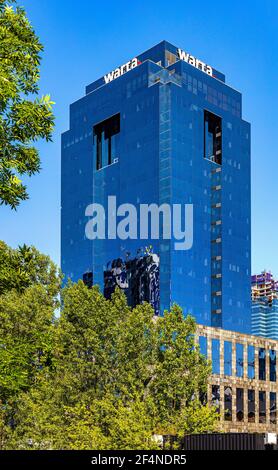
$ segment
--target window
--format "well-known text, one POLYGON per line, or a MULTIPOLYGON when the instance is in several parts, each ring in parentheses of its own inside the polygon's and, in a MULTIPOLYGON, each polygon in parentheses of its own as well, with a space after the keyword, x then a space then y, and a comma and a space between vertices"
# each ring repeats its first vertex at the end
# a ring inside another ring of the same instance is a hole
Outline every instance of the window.
POLYGON ((207 404, 207 392, 200 392, 199 395, 199 399, 201 404, 204 406, 207 404))
POLYGON ((94 126, 94 144, 96 159, 96 169, 98 170, 102 168, 115 162, 116 158, 118 158, 118 139, 120 131, 120 114, 117 114, 101 122, 94 126))
POLYGON ((266 380, 266 364, 265 353, 265 349, 263 348, 259 348, 259 380, 266 380))
POLYGON ((259 423, 265 423, 266 421, 266 392, 264 391, 259 391, 259 423))
POLYGON ((243 421, 244 419, 244 392, 242 388, 237 388, 236 391, 236 413, 237 421, 243 421))
POLYGON ((248 389, 248 422, 253 423, 255 422, 255 390, 248 389))
POLYGON ((224 375, 232 376, 232 343, 228 341, 225 341, 224 344, 224 375))
POLYGON ((211 342, 212 350, 212 373, 215 374, 220 374, 220 343, 218 339, 212 339, 212 344, 211 342))
POLYGON ((87 272, 83 274, 83 281, 85 285, 89 288, 91 288, 93 285, 93 273, 91 272, 87 272))
POLYGON ((277 407, 276 398, 276 393, 274 392, 270 392, 270 423, 272 424, 276 424, 276 405, 277 407))
POLYGON ((244 347, 243 344, 237 343, 236 346, 236 376, 239 377, 243 377, 243 372, 244 360, 243 355, 244 351, 244 347))
POLYGON ((200 352, 203 356, 207 357, 207 338, 204 336, 200 336, 199 338, 199 342, 200 352))
POLYGON ((248 345, 248 378, 250 379, 254 379, 255 377, 255 347, 252 345, 248 345))
POLYGON ((272 382, 276 382, 276 351, 274 350, 270 350, 269 353, 269 369, 270 381, 272 382))
POLYGON ((166 66, 167 68, 170 64, 171 65, 176 62, 177 58, 178 57, 174 54, 167 50, 166 51, 165 55, 166 57, 166 66))
POLYGON ((222 121, 220 117, 210 112, 205 110, 204 115, 204 157, 218 164, 222 165, 222 121))
POLYGON ((224 390, 224 413, 225 421, 232 421, 232 391, 231 387, 225 387, 224 390))
POLYGON ((212 405, 215 406, 218 412, 220 411, 220 386, 218 385, 212 385, 212 405))

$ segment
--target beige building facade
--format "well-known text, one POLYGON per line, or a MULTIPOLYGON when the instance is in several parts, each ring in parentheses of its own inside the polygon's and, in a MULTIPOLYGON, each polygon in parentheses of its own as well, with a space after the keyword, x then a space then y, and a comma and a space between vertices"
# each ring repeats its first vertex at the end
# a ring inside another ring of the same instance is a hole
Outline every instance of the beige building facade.
POLYGON ((277 415, 276 409, 277 403, 278 386, 276 370, 277 366, 278 341, 263 338, 255 336, 242 334, 222 329, 198 325, 197 330, 197 335, 201 353, 205 355, 212 364, 212 374, 210 378, 206 400, 218 407, 220 416, 220 429, 226 432, 274 433, 278 434, 277 415))

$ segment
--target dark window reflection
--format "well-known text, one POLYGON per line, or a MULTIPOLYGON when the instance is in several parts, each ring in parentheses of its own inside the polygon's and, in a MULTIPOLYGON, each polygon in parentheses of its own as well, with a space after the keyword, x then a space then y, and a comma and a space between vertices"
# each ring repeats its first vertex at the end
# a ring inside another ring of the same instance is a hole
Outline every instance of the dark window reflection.
POLYGON ((237 421, 243 421, 244 419, 244 392, 242 388, 237 388, 236 391, 236 411, 237 421))
POLYGON ((200 399, 201 404, 205 406, 207 403, 207 392, 200 392, 199 397, 199 401, 200 399))
POLYGON ((204 111, 204 157, 218 164, 222 165, 222 121, 220 117, 208 111, 204 111))
POLYGON ((265 380, 266 378, 266 356, 265 349, 263 348, 259 348, 259 380, 265 380))
POLYGON ((276 424, 276 405, 277 407, 276 398, 276 393, 274 392, 270 392, 270 423, 272 424, 276 424))
POLYGON ((255 422, 255 390, 248 389, 248 422, 253 423, 255 422))
POLYGON ((215 406, 218 412, 220 411, 220 386, 218 385, 212 385, 212 405, 215 406))
POLYGON ((117 153, 117 148, 118 136, 120 132, 120 114, 117 114, 101 122, 94 126, 94 143, 96 159, 96 166, 97 170, 98 170, 114 162, 115 159, 119 157, 117 153))
POLYGON ((259 391, 259 423, 265 423, 266 421, 266 392, 264 391, 259 391))
POLYGON ((250 379, 254 379, 255 377, 255 347, 252 345, 248 345, 248 378, 250 379))
POLYGON ((276 382, 276 351, 274 350, 270 350, 269 353, 269 365, 270 381, 275 382, 276 382))
POLYGON ((225 387, 224 390, 224 412, 225 420, 227 421, 231 421, 232 419, 232 391, 231 387, 225 387))

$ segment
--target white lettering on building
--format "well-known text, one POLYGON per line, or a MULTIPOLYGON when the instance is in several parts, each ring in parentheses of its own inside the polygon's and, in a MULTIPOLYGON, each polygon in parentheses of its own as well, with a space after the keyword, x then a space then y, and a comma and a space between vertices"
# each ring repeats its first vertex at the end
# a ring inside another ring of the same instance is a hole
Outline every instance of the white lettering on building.
POLYGON ((139 60, 136 58, 134 58, 125 64, 117 68, 111 72, 104 76, 104 80, 106 84, 121 76, 122 75, 136 67, 136 66, 140 64, 139 60))
POLYGON ((201 61, 188 53, 187 53, 181 49, 179 49, 177 50, 178 54, 178 58, 188 63, 202 71, 207 74, 211 76, 213 76, 213 74, 212 67, 201 61))

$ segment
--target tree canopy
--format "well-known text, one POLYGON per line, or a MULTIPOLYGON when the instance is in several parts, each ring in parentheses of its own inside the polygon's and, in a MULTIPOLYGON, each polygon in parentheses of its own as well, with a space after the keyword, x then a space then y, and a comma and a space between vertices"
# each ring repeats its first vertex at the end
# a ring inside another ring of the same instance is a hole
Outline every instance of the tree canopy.
MULTIPOLYGON (((151 306, 146 303, 131 309, 127 304, 126 298, 122 292, 116 291, 111 300, 106 300, 96 286, 88 290, 81 280, 75 284, 69 283, 62 291, 62 307, 60 315, 56 315, 60 277, 57 271, 53 271, 52 289, 48 289, 45 281, 46 265, 40 270, 40 255, 36 252, 38 262, 26 263, 25 268, 32 282, 23 282, 22 288, 11 284, 0 293, 0 414, 0 447, 6 449, 155 449, 157 445, 152 436, 156 434, 168 434, 180 436, 187 432, 207 432, 215 429, 217 421, 215 409, 199 402, 199 394, 206 391, 210 368, 194 341, 195 323, 191 317, 184 318, 180 308, 175 306, 161 318, 154 318, 151 306)), ((14 261, 11 255, 6 262, 14 268, 14 261)))
POLYGON ((27 188, 21 178, 25 176, 30 176, 40 171, 40 159, 38 151, 32 143, 41 138, 47 141, 51 140, 54 123, 52 108, 53 103, 48 95, 38 98, 41 56, 43 47, 27 17, 23 8, 16 6, 16 2, 12 0, 0 0, 0 203, 16 208, 21 201, 28 198, 27 188))

